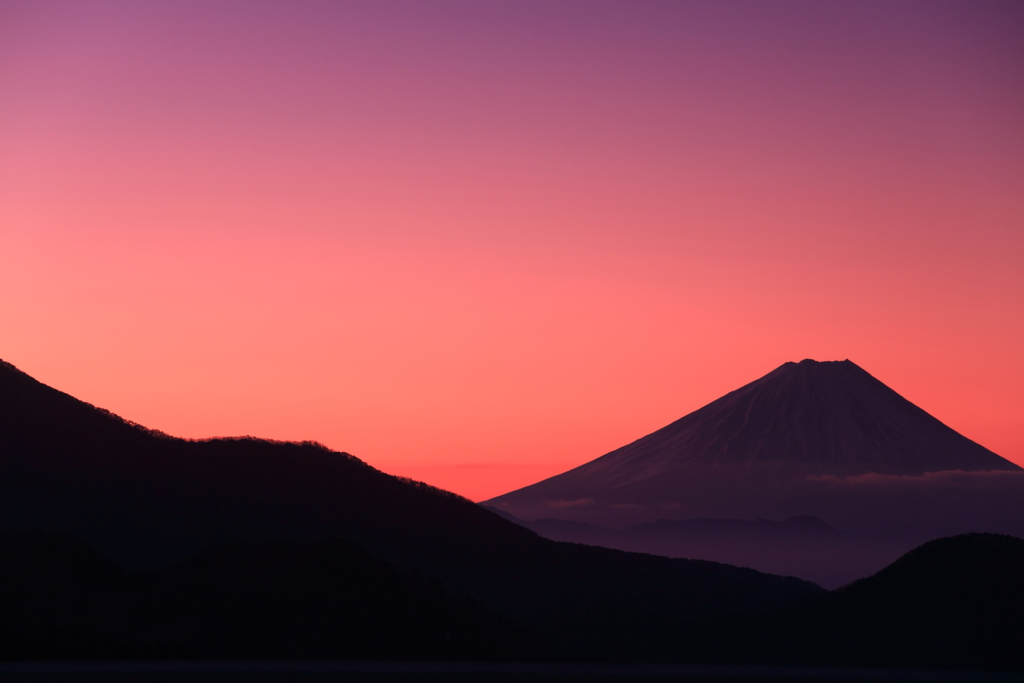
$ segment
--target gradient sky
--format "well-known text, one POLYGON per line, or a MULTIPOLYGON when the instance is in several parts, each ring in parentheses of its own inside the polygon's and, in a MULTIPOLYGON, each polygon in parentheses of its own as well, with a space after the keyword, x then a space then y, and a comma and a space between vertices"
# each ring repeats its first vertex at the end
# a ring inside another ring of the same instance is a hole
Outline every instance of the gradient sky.
POLYGON ((953 428, 1024 466, 1024 4, 1018 2, 364 2, 0 2, 0 357, 52 386, 151 427, 186 437, 247 434, 282 439, 315 439, 395 474, 407 474, 480 500, 550 476, 640 437, 789 360, 849 358, 953 428))

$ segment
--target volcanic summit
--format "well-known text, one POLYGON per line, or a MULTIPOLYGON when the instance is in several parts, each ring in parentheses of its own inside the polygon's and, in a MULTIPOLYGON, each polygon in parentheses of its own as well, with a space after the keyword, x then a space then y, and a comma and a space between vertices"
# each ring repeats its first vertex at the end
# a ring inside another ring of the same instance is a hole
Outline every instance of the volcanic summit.
MULTIPOLYGON (((820 362, 811 359, 786 364, 657 431, 572 470, 486 502, 496 508, 527 517, 547 516, 592 521, 586 507, 654 507, 663 511, 688 510, 692 516, 734 516, 722 511, 734 508, 736 516, 771 515, 769 508, 755 509, 751 498, 785 498, 779 483, 849 479, 871 474, 894 478, 920 478, 928 473, 1020 471, 1019 467, 943 424, 849 360, 820 362), (551 515, 537 511, 538 505, 557 512, 551 515), (746 503, 728 507, 729 498, 746 503), (715 504, 701 507, 700 500, 715 504)), ((807 514, 811 510, 795 510, 795 514, 807 514)))

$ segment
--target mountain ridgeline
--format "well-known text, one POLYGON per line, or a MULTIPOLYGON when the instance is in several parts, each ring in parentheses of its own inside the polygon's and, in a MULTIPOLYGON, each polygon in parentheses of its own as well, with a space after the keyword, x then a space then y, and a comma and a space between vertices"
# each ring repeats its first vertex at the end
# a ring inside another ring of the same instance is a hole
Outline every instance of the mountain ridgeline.
POLYGON ((780 607, 822 591, 813 583, 710 562, 669 558, 549 541, 459 496, 426 485, 384 474, 352 456, 311 443, 280 443, 249 438, 188 441, 147 430, 46 386, 7 364, 0 366, 0 534, 44 530, 76 537, 128 571, 146 572, 181 563, 210 547, 241 544, 345 542, 406 574, 437 580, 455 599, 472 599, 489 613, 571 649, 575 623, 587 622, 614 633, 614 624, 624 619, 644 623, 645 615, 664 614, 682 618, 713 610, 780 607))

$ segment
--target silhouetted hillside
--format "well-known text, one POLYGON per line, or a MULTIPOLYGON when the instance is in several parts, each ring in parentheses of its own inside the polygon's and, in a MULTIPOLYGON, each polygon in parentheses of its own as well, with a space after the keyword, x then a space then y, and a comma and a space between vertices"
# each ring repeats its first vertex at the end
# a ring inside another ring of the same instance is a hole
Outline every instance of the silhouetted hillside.
POLYGON ((620 661, 1023 670, 1024 606, 1024 540, 980 533, 939 540, 919 547, 876 575, 831 593, 818 593, 792 605, 772 610, 720 611, 687 619, 667 613, 641 612, 599 600, 575 613, 552 609, 536 627, 543 639, 469 601, 453 595, 436 582, 398 569, 343 541, 218 546, 169 568, 143 573, 126 573, 71 537, 39 532, 0 536, 0 659, 210 658, 215 659, 499 660, 620 661))
POLYGON ((59 533, 34 531, 0 535, 0 659, 45 659, 59 657, 82 659, 132 656, 140 653, 124 645, 98 635, 81 631, 78 625, 103 610, 112 595, 128 586, 132 580, 126 572, 77 539, 59 533))
POLYGON ((544 636, 577 619, 599 620, 595 607, 607 615, 606 629, 612 629, 619 614, 690 615, 717 609, 767 608, 787 604, 821 590, 810 583, 713 563, 673 559, 549 541, 454 494, 379 472, 354 457, 310 443, 277 443, 248 438, 191 442, 148 431, 54 390, 7 365, 0 367, 0 533, 35 528, 59 531, 76 536, 128 569, 150 569, 180 561, 214 545, 289 541, 305 543, 328 538, 345 539, 400 570, 438 579, 456 596, 472 598, 544 636))
POLYGON ((0 628, 10 634, 0 652, 5 658, 44 657, 48 658, 173 657, 228 659, 537 659, 546 656, 541 641, 469 600, 456 598, 435 581, 409 575, 343 541, 325 540, 309 544, 283 543, 221 546, 208 549, 179 565, 146 574, 127 574, 75 539, 61 534, 25 532, 0 538, 0 628))
POLYGON ((871 653, 873 661, 897 664, 922 664, 967 667, 1007 666, 1024 667, 1024 548, 1024 539, 994 534, 967 534, 936 540, 915 549, 874 576, 858 581, 839 591, 836 624, 845 630, 844 653, 862 648, 871 653))
POLYGON ((878 573, 836 591, 772 613, 725 614, 695 619, 681 635, 681 657, 689 661, 741 663, 818 664, 836 666, 871 666, 1022 670, 1024 661, 1024 539, 992 534, 968 534, 933 541, 913 550, 878 573))

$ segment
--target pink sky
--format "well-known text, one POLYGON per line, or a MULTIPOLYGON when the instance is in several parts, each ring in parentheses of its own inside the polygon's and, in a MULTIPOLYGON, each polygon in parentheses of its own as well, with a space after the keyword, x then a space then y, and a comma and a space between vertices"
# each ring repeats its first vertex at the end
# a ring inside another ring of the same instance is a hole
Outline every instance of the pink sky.
POLYGON ((0 357, 52 386, 154 428, 187 437, 247 434, 282 439, 315 439, 393 473, 409 475, 480 500, 550 476, 640 437, 789 360, 849 358, 956 430, 1024 466, 1024 10, 1019 3, 621 2, 398 3, 0 2, 0 357))

